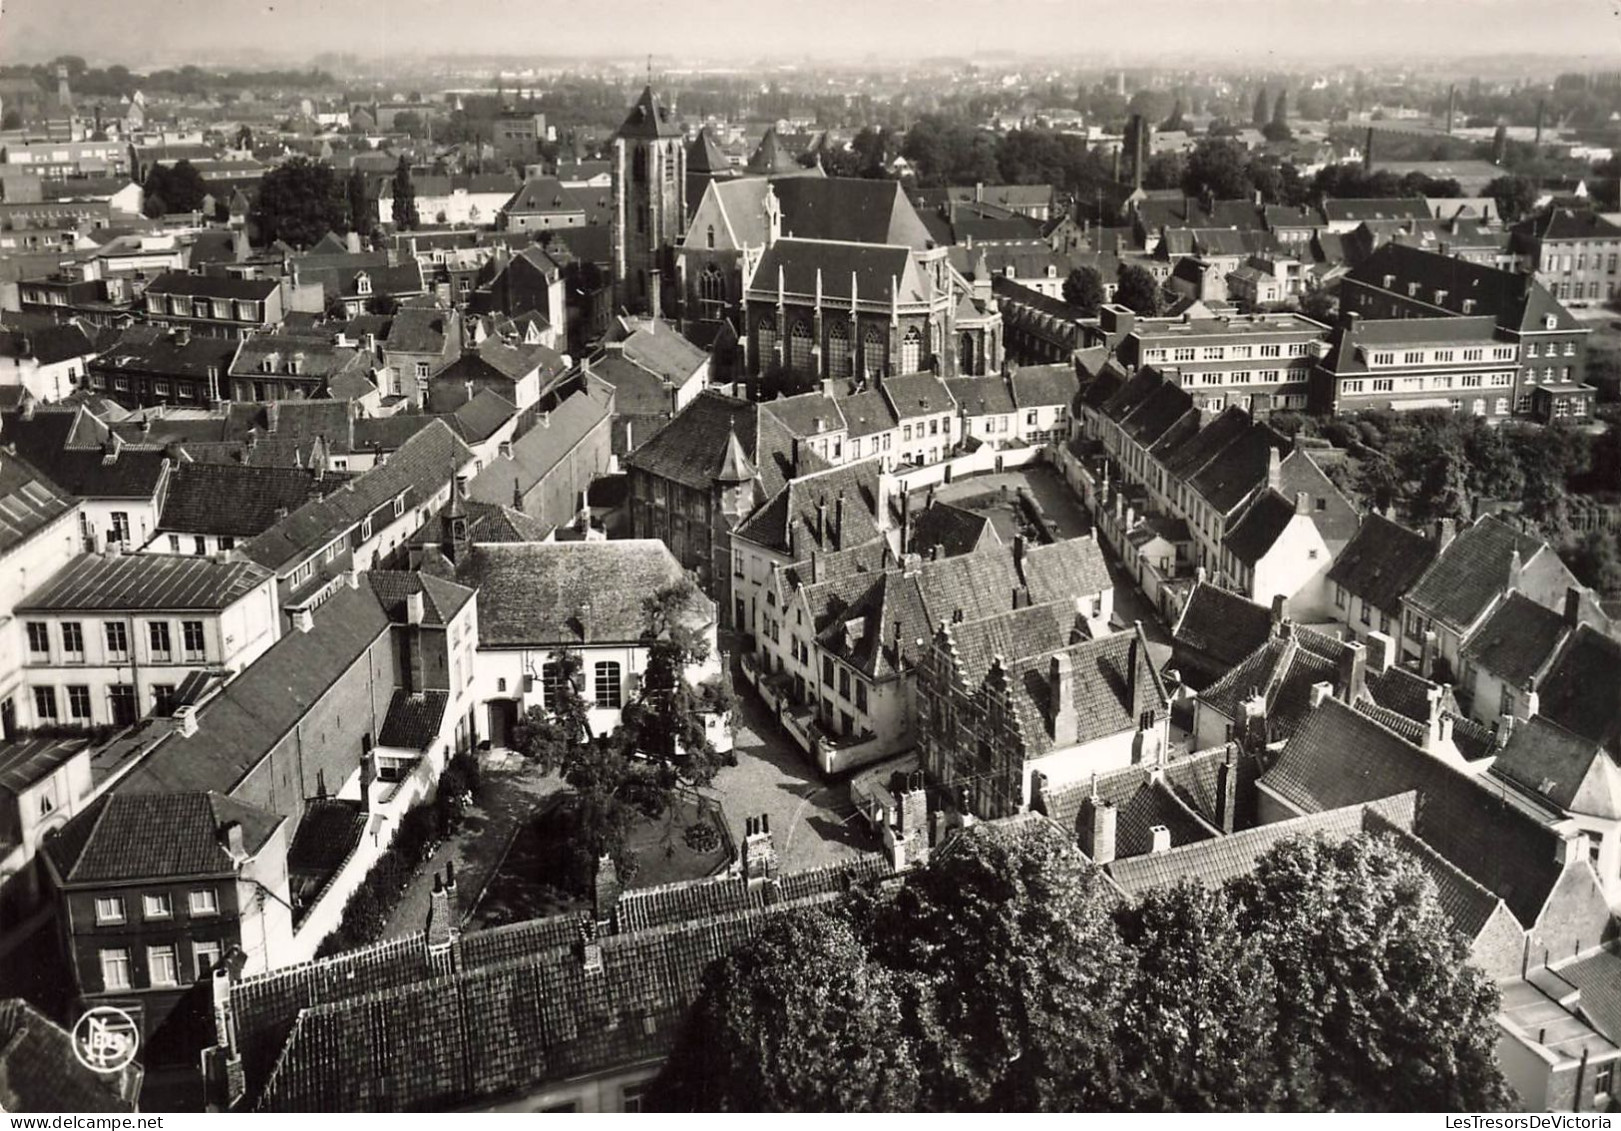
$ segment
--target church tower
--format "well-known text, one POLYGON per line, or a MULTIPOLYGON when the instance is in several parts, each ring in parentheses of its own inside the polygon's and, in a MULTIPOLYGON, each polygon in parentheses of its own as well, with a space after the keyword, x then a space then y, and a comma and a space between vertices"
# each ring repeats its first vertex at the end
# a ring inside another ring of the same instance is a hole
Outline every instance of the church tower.
POLYGON ((641 94, 614 138, 612 243, 615 305, 636 313, 664 313, 665 298, 675 294, 674 250, 683 236, 686 219, 686 151, 684 134, 648 85, 641 94))

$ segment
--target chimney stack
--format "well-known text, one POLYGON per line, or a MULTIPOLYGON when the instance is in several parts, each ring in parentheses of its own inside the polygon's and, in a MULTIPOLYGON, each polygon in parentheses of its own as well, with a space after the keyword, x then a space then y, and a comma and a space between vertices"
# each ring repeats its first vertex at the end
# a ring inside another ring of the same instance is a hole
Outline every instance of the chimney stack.
POLYGON ((1366 669, 1369 674, 1382 675, 1390 668, 1395 653, 1393 640, 1389 635, 1378 631, 1370 631, 1366 637, 1366 669))
POLYGON ((1523 570, 1523 559, 1517 547, 1511 553, 1508 571, 1508 587, 1516 590, 1520 589, 1523 570))
POLYGON ((1169 828, 1164 825, 1152 825, 1149 830, 1151 838, 1150 854, 1159 854, 1169 851, 1172 846, 1172 838, 1169 828))
POLYGON ((1236 747, 1229 743, 1224 761, 1218 768, 1217 783, 1217 823, 1223 833, 1230 834, 1235 831, 1235 814, 1237 799, 1237 781, 1238 767, 1236 761, 1236 747))
POLYGON ((1451 518, 1444 518, 1436 521, 1434 528, 1434 539, 1436 543, 1436 554, 1443 552, 1456 536, 1456 521, 1451 518))
POLYGON ((844 493, 841 489, 835 499, 833 530, 832 534, 833 540, 833 548, 838 551, 843 549, 842 531, 845 500, 844 493))
POLYGON ((1366 694, 1367 650, 1363 644, 1355 642, 1344 643, 1339 663, 1339 679, 1341 695, 1346 703, 1353 704, 1366 694))
POLYGON ((1079 731, 1079 717, 1074 704, 1074 677, 1071 657, 1061 651, 1051 658, 1049 666, 1049 720, 1051 735, 1055 746, 1070 745, 1076 741, 1079 731))
POLYGON ((1081 825, 1082 847, 1095 864, 1102 866, 1115 860, 1117 812, 1114 803, 1100 801, 1096 794, 1094 778, 1094 793, 1083 801, 1081 813, 1081 825))
POLYGON ((611 856, 606 853, 599 857, 594 885, 594 906, 595 916, 599 924, 608 924, 612 922, 621 893, 621 887, 616 867, 611 856))
POLYGON ((1281 457, 1279 451, 1275 448, 1270 448, 1268 453, 1267 482, 1268 487, 1281 492, 1281 457))
POLYGON ((430 899, 430 906, 426 929, 426 943, 430 956, 447 953, 455 939, 457 932, 453 919, 449 893, 446 889, 440 877, 436 872, 430 899))

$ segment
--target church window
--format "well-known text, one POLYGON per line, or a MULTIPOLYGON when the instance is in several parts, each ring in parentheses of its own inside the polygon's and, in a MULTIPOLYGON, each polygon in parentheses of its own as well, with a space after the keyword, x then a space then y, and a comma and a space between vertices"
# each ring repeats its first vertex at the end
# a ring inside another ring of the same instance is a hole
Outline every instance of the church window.
POLYGON ((884 348, 880 331, 876 326, 868 326, 863 339, 863 367, 868 376, 876 376, 884 370, 884 348))
POLYGON ((805 320, 795 322, 790 332, 790 351, 789 366, 792 371, 798 374, 812 374, 814 367, 812 356, 812 341, 810 329, 805 320))
POLYGON ((851 376, 853 359, 849 338, 848 327, 840 322, 834 322, 829 330, 829 375, 836 378, 844 378, 851 376))
POLYGON ((760 371, 773 364, 776 345, 776 339, 775 326, 768 323, 761 323, 757 328, 756 334, 757 338, 758 367, 760 371))
POLYGON ((921 335, 917 327, 913 326, 907 330, 901 344, 899 373, 906 374, 918 372, 921 366, 921 335))
POLYGON ((700 299, 705 302, 722 303, 725 299, 725 280, 716 264, 710 262, 699 275, 699 287, 700 299))
POLYGON ((959 352, 959 364, 960 372, 966 376, 978 375, 977 352, 973 335, 965 332, 961 337, 959 352))

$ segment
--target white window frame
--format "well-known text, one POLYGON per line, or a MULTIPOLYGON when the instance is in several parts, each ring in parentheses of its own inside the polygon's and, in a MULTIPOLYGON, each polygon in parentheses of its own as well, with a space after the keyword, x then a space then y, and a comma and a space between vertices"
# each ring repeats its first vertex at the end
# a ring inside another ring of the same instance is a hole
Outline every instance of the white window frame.
POLYGON ((149 894, 142 895, 142 903, 143 919, 152 920, 165 920, 173 918, 173 908, 172 897, 166 893, 149 894))
POLYGON ((113 925, 126 923, 126 913, 124 901, 121 897, 112 896, 110 897, 96 897, 95 902, 95 920, 98 925, 113 925))
POLYGON ((188 899, 189 912, 192 917, 215 915, 219 913, 219 909, 217 893, 212 889, 196 889, 189 892, 188 899))

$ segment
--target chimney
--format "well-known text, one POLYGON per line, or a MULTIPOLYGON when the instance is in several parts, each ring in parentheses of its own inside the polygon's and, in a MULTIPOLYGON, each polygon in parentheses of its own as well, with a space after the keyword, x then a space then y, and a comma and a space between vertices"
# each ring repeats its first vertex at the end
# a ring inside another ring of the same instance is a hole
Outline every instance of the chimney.
POLYGON ((171 720, 174 733, 182 737, 187 737, 196 734, 198 729, 196 714, 196 708, 192 705, 187 704, 174 708, 171 716, 171 720))
POLYGON ((774 877, 777 869, 777 861, 769 824, 769 814, 763 814, 759 817, 747 819, 746 833, 742 849, 742 869, 745 880, 751 882, 762 882, 774 877))
POLYGON ((1425 629, 1421 638, 1419 674, 1425 678, 1429 678, 1434 666, 1437 643, 1437 635, 1433 629, 1425 629))
POLYGON ((231 1111, 240 1103, 246 1091, 245 1073, 237 1043, 236 1020, 231 1000, 231 962, 222 960, 212 971, 210 979, 215 1030, 215 1045, 202 1051, 206 1111, 231 1111))
POLYGON ((1427 705, 1426 722, 1426 735, 1423 745, 1426 750, 1432 751, 1439 745, 1442 714, 1441 702, 1444 696, 1444 689, 1439 686, 1432 686, 1426 690, 1427 705))
POLYGON ((1026 540, 1022 532, 1014 535, 1012 553, 1017 579, 1022 586, 1028 584, 1025 573, 1026 540))
POLYGON ((1540 697, 1534 676, 1526 681, 1524 700, 1524 712, 1527 719, 1534 718, 1540 711, 1540 697))
POLYGON ((406 611, 408 624, 420 626, 424 621, 425 608, 424 593, 419 589, 408 594, 406 598, 406 611))
POLYGON ((1456 536, 1456 521, 1451 518, 1444 518, 1436 521, 1434 528, 1434 537, 1437 555, 1445 550, 1456 536))
POLYGON ((1591 598, 1587 591, 1579 587, 1571 586, 1566 589, 1564 608, 1564 619, 1566 624, 1574 629, 1593 613, 1591 598))
POLYGON ((1082 847, 1094 863, 1101 866, 1111 862, 1115 859, 1117 811, 1113 802, 1103 802, 1096 796, 1094 779, 1094 793, 1083 801, 1081 812, 1081 825, 1082 847))
POLYGON ((833 548, 837 550, 843 550, 842 532, 845 498, 842 489, 835 498, 834 519, 832 534, 833 548))
POLYGON ((1309 515, 1311 512, 1311 506, 1309 493, 1305 492, 1296 492, 1295 497, 1295 505, 1294 509, 1296 515, 1309 515))
POLYGON ((1159 854, 1169 851, 1172 846, 1172 840, 1169 828, 1163 825, 1152 825, 1149 830, 1151 838, 1150 854, 1159 854))
POLYGON ((655 322, 661 317, 661 269, 653 268, 648 273, 649 295, 649 306, 651 317, 655 322))
POLYGON ((899 830, 903 836, 927 835, 927 793, 921 781, 914 780, 909 783, 910 788, 900 796, 899 819, 899 830))
POLYGON ((1367 650, 1363 644, 1355 642, 1344 643, 1339 662, 1339 681, 1341 697, 1349 704, 1353 704, 1366 694, 1367 650))
POLYGON ((1282 594, 1276 594, 1272 599, 1270 611, 1271 634, 1275 637, 1286 635, 1284 627, 1287 620, 1286 613, 1286 597, 1282 594))
POLYGON ((1367 660, 1366 666, 1368 674, 1381 675, 1388 671, 1395 653, 1393 639, 1388 635, 1377 630, 1368 632, 1365 641, 1367 660))
POLYGON ((1523 569, 1523 559, 1517 547, 1511 553, 1508 571, 1508 587, 1516 590, 1520 589, 1523 569))
POLYGON ((248 854, 245 848, 243 830, 240 822, 230 821, 221 826, 220 833, 223 845, 234 864, 240 864, 248 858, 248 854))
POLYGON ((1071 658, 1068 654, 1060 652, 1051 658, 1049 666, 1049 714, 1050 732, 1055 746, 1075 744, 1079 731, 1079 719, 1074 703, 1074 678, 1071 658))
POLYGON ((911 512, 910 493, 903 488, 901 499, 901 530, 899 552, 903 557, 911 552, 910 542, 911 538, 911 512))
POLYGON ((1268 453, 1267 482, 1268 487, 1281 492, 1281 457, 1279 451, 1275 448, 1270 448, 1268 453))
POLYGON ((1333 685, 1326 681, 1321 681, 1311 685, 1309 692, 1309 707, 1314 710, 1333 695, 1333 685))
POLYGON ((816 508, 816 525, 815 532, 818 545, 825 549, 827 545, 827 506, 825 497, 818 501, 816 508))
POLYGON ((607 925, 612 923, 621 891, 621 887, 616 867, 611 856, 605 853, 599 856, 594 884, 594 906, 595 916, 599 924, 607 925))
POLYGON ((361 744, 362 748, 359 768, 360 788, 360 800, 362 812, 369 813, 372 805, 371 786, 375 779, 375 760, 372 756, 372 737, 369 732, 362 735, 361 744))
POLYGON ((1229 834, 1235 832, 1235 818, 1238 768, 1235 758, 1236 751, 1233 745, 1229 743, 1224 761, 1218 768, 1217 783, 1217 823, 1222 833, 1229 834))
POLYGON ((449 894, 445 889, 440 876, 435 872, 425 935, 427 948, 430 955, 444 954, 449 951, 457 933, 451 921, 452 917, 449 894))
POLYGON ((313 612, 308 606, 288 609, 294 628, 300 632, 307 633, 313 630, 313 612))

